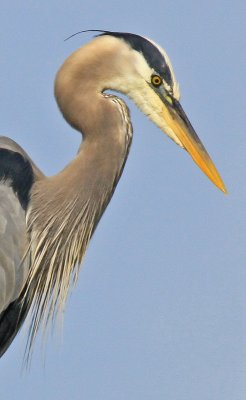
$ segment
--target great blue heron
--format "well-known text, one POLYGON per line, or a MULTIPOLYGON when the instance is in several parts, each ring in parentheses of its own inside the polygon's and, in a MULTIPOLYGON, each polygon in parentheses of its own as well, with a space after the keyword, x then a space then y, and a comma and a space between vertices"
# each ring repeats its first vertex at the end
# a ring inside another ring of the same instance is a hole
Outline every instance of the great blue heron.
POLYGON ((147 116, 178 145, 186 149, 196 163, 211 180, 216 185, 225 193, 226 189, 213 163, 186 116, 179 102, 180 92, 169 58, 163 49, 152 41, 138 35, 127 33, 101 31, 96 38, 70 55, 58 72, 55 83, 55 94, 58 105, 64 117, 71 126, 82 133, 83 140, 76 157, 57 175, 46 178, 20 146, 7 137, 0 137, 0 320, 0 356, 6 351, 20 328, 29 310, 32 314, 27 348, 30 350, 40 325, 46 325, 64 305, 71 281, 76 281, 80 265, 91 237, 101 217, 113 194, 126 162, 132 139, 132 129, 128 108, 122 99, 104 91, 110 89, 128 95, 147 116))

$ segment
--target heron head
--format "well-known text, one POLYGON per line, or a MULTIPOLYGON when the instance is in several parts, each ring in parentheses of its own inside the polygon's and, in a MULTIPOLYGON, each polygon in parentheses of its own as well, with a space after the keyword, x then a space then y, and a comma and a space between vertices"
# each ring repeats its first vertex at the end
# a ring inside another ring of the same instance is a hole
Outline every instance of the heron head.
POLYGON ((148 39, 135 34, 114 32, 107 31, 100 34, 96 40, 100 39, 107 41, 107 46, 112 48, 113 55, 110 59, 112 73, 106 74, 103 83, 104 89, 111 89, 122 92, 130 97, 143 112, 163 131, 175 142, 189 153, 192 158, 200 168, 219 189, 226 193, 226 188, 215 166, 188 119, 179 101, 180 97, 179 86, 176 80, 171 63, 166 53, 159 45, 148 39))

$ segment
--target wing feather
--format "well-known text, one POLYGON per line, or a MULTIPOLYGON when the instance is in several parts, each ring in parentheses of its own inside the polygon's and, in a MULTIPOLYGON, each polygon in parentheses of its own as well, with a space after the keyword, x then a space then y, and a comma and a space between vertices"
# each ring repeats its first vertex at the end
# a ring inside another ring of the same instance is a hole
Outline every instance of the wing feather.
POLYGON ((23 300, 22 291, 26 281, 28 272, 30 266, 29 257, 22 259, 28 246, 29 240, 26 225, 26 212, 29 201, 29 194, 32 186, 35 180, 45 177, 32 161, 25 151, 15 142, 9 138, 0 136, 0 356, 5 352, 17 333, 25 318, 28 311, 27 303, 27 299, 23 300))

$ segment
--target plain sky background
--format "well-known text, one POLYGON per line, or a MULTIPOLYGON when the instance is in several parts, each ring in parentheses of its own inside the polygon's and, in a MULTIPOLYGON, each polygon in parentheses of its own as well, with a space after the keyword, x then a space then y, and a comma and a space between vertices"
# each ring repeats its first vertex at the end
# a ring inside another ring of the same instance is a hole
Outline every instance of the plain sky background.
POLYGON ((67 304, 63 333, 58 328, 49 340, 44 357, 41 342, 37 341, 30 371, 21 371, 26 333, 25 327, 0 362, 0 400, 7 400, 84 400, 246 400, 246 122, 245 86, 246 78, 246 4, 244 0, 184 0, 167 1, 63 0, 35 1, 1 0, 0 15, 0 133, 16 139, 47 175, 54 174, 73 158, 80 141, 80 135, 69 127, 60 115, 53 97, 53 80, 58 67, 69 54, 92 37, 91 33, 83 34, 64 43, 64 38, 82 29, 102 29, 133 32, 150 37, 166 49, 170 57, 181 88, 181 102, 187 114, 218 168, 230 193, 226 197, 209 182, 184 151, 174 144, 129 102, 134 129, 134 140, 125 170, 114 196, 95 233, 81 271, 78 284, 67 304))

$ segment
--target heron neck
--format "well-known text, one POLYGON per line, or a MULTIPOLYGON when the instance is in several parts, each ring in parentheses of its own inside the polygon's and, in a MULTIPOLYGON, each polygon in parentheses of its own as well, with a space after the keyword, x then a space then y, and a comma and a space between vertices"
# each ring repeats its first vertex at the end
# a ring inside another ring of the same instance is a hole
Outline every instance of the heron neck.
MULTIPOLYGON (((120 103, 114 103, 116 107, 114 117, 111 121, 108 118, 107 129, 104 133, 99 125, 91 135, 84 135, 84 139, 80 147, 77 155, 62 171, 55 175, 36 182, 32 190, 32 207, 31 212, 34 217, 28 219, 35 221, 36 226, 31 228, 41 232, 47 230, 47 225, 50 225, 49 229, 53 236, 60 230, 60 226, 63 226, 63 230, 64 238, 69 232, 74 230, 73 225, 77 220, 82 230, 87 226, 93 226, 92 232, 95 227, 112 196, 121 174, 127 158, 131 142, 131 125, 125 122, 126 115, 119 109, 120 103), (63 223, 66 218, 67 226, 63 223), (52 220, 52 224, 48 223, 52 220)), ((104 102, 121 102, 110 96, 109 98, 104 98, 104 102)))
MULTIPOLYGON (((63 181, 71 180, 71 176, 76 176, 77 181, 73 186, 73 190, 83 189, 81 196, 93 199, 100 194, 103 199, 105 195, 102 191, 108 192, 106 198, 111 197, 120 176, 128 154, 132 136, 132 128, 128 108, 120 98, 103 93, 102 77, 106 72, 98 73, 99 61, 91 56, 91 51, 85 46, 67 59, 56 76, 55 93, 58 105, 65 118, 71 126, 80 131, 84 139, 80 147, 77 157, 56 178, 61 179, 66 177, 63 181)), ((101 71, 108 70, 101 63, 101 71)))
POLYGON ((57 175, 39 180, 34 183, 31 194, 30 205, 27 214, 27 222, 31 245, 30 246, 32 261, 27 283, 27 287, 33 290, 35 314, 32 327, 35 333, 42 320, 46 323, 59 309, 63 309, 69 288, 71 278, 75 283, 80 265, 91 237, 99 220, 112 196, 122 172, 130 147, 132 134, 128 111, 123 101, 114 96, 104 95, 100 86, 96 70, 91 63, 88 67, 89 52, 86 57, 71 59, 61 69, 57 76, 55 92, 58 104, 65 118, 73 127, 81 132, 84 139, 74 160, 57 175))
MULTIPOLYGON (((81 132, 84 139, 74 160, 56 175, 36 182, 33 187, 31 195, 31 208, 28 213, 29 230, 37 237, 32 242, 46 243, 46 266, 52 258, 53 250, 58 254, 65 254, 58 249, 66 248, 72 269, 75 264, 80 262, 92 234, 98 222, 113 194, 123 169, 130 148, 132 133, 131 125, 127 107, 122 100, 114 96, 104 94, 100 81, 99 69, 103 70, 103 65, 98 64, 98 59, 93 59, 91 49, 86 47, 73 54, 63 65, 57 75, 55 86, 55 94, 59 107, 65 118, 73 127, 81 132), (51 240, 52 246, 47 245, 51 240), (76 252, 73 251, 76 243, 76 252)), ((38 257, 39 248, 34 243, 35 253, 38 257)))

